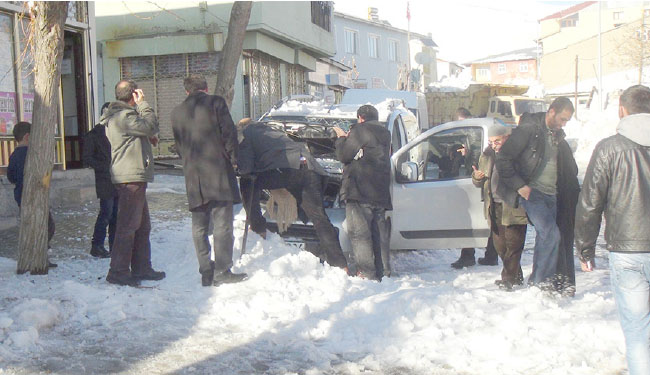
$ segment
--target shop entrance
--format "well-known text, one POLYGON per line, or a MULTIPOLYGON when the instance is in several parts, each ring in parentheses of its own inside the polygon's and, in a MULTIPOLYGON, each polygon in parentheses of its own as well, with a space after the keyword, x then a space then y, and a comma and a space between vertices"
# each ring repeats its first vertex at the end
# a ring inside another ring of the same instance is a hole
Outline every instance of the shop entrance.
POLYGON ((65 169, 82 168, 83 136, 88 132, 89 128, 86 82, 86 68, 84 52, 84 39, 81 34, 73 31, 65 31, 64 38, 64 50, 61 71, 61 87, 64 131, 65 169))

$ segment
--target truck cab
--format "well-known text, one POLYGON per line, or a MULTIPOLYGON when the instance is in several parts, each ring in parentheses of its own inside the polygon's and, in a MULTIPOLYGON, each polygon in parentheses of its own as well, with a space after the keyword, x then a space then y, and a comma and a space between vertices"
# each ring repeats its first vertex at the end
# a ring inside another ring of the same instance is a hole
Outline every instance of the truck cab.
POLYGON ((546 112, 547 106, 543 99, 532 98, 523 96, 494 96, 489 99, 488 105, 488 109, 486 117, 495 118, 499 119, 508 124, 517 125, 522 114, 527 112, 531 113, 542 112, 546 112))

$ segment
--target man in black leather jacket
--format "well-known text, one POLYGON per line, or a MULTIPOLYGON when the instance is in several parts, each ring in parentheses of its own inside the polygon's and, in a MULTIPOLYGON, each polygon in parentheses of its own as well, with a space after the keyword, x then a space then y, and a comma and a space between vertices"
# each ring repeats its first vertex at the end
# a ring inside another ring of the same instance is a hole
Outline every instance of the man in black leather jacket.
POLYGON ((525 209, 529 220, 534 226, 536 233, 532 273, 528 281, 529 285, 536 285, 543 289, 554 289, 570 295, 575 293, 575 277, 573 267, 572 235, 575 206, 579 189, 576 164, 562 128, 572 116, 574 111, 573 104, 566 97, 560 97, 554 100, 547 112, 528 114, 522 117, 518 126, 506 142, 497 156, 496 165, 502 181, 498 188, 502 196, 512 197, 508 204, 516 208, 520 203, 525 209), (513 190, 518 194, 511 194, 513 190))
POLYGON ((650 131, 650 88, 637 84, 625 90, 620 99, 619 114, 621 118, 617 128, 617 134, 600 141, 594 149, 585 177, 576 214, 575 243, 584 271, 592 271, 594 266, 595 250, 603 213, 606 221, 605 239, 609 253, 610 277, 626 342, 628 368, 631 375, 650 374, 650 304, 650 221, 647 216, 650 211, 650 131))

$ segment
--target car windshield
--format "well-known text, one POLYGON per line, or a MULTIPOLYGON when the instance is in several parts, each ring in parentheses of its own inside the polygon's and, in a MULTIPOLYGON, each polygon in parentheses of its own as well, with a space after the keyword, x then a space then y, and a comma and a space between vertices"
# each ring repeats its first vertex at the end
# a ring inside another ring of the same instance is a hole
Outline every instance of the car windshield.
POLYGON ((519 99, 515 99, 515 109, 517 116, 527 112, 529 113, 546 112, 546 106, 545 102, 539 100, 519 99))
POLYGON ((350 126, 357 122, 356 119, 346 118, 322 117, 300 115, 296 116, 281 115, 279 116, 267 116, 262 119, 263 122, 297 123, 303 123, 311 125, 322 125, 330 127, 336 126, 341 128, 346 131, 350 130, 350 126))

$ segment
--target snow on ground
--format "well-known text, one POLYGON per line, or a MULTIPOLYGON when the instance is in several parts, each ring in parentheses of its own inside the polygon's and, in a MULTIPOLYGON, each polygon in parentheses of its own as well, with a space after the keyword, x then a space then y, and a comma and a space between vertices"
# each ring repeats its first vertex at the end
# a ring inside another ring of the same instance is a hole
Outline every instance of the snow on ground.
MULTIPOLYGON (((396 276, 379 283, 346 276, 342 270, 323 265, 311 254, 284 244, 280 237, 271 233, 266 241, 251 232, 247 252, 239 259, 243 221, 236 221, 235 271, 247 272, 250 278, 241 284, 202 288, 191 236, 190 217, 178 220, 154 220, 152 238, 154 268, 167 271, 167 278, 159 282, 144 282, 144 288, 118 287, 104 281, 109 259, 60 259, 58 267, 45 276, 15 275, 16 261, 0 257, 0 374, 106 374, 521 374, 617 374, 625 371, 624 343, 609 285, 606 250, 598 249, 598 269, 592 273, 577 272, 577 295, 573 298, 563 298, 524 288, 511 292, 500 291, 492 282, 499 277, 501 267, 476 266, 458 272, 448 265, 458 257, 458 250, 396 252, 393 259, 396 276)), ((182 177, 157 178, 150 195, 165 187, 178 192, 183 186, 182 177)), ((531 272, 532 244, 530 233, 522 263, 525 275, 531 272)))

